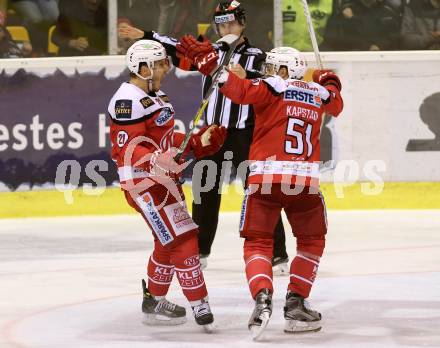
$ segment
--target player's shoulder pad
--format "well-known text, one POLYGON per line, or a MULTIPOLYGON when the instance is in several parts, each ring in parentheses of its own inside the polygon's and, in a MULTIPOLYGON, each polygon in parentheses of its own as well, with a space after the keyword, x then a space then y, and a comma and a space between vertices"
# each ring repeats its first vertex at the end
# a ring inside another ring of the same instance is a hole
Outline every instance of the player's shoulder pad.
POLYGON ((127 124, 139 122, 152 116, 157 111, 164 108, 169 108, 173 113, 174 111, 168 98, 164 93, 159 91, 155 97, 147 95, 137 88, 127 83, 124 83, 115 94, 109 104, 108 111, 114 122, 127 124))
POLYGON ((307 83, 310 89, 315 90, 321 99, 326 100, 330 96, 330 92, 323 86, 315 82, 312 81, 307 83))
POLYGON ((162 109, 167 110, 172 114, 174 114, 174 110, 167 95, 161 91, 157 91, 156 96, 145 95, 139 100, 139 104, 142 107, 141 114, 143 114, 143 117, 148 118, 154 115, 157 111, 162 109))
POLYGON ((279 76, 271 76, 261 79, 268 87, 271 92, 275 95, 279 95, 285 92, 285 91, 287 87, 286 81, 284 80, 279 76))
POLYGON ((157 93, 158 98, 164 103, 166 104, 170 104, 166 106, 169 107, 173 108, 171 107, 173 106, 171 106, 169 97, 163 92, 160 89, 157 93))
POLYGON ((330 95, 329 91, 327 89, 320 85, 312 81, 308 82, 308 81, 299 80, 295 79, 290 79, 286 81, 286 85, 288 90, 294 90, 311 94, 314 96, 320 97, 323 100, 327 100, 330 95))
POLYGON ((138 119, 144 116, 143 109, 138 101, 139 95, 141 95, 141 91, 128 83, 123 83, 117 91, 113 96, 110 102, 108 107, 108 111, 113 121, 117 123, 133 123, 138 119))

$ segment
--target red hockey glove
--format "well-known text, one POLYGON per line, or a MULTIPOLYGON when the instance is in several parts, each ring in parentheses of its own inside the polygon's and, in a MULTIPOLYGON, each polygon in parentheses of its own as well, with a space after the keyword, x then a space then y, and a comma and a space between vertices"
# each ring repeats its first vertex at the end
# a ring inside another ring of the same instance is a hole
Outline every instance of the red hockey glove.
POLYGON ((211 126, 202 128, 197 134, 193 134, 190 140, 190 146, 193 151, 195 156, 199 159, 213 154, 220 150, 225 140, 226 136, 226 128, 222 126, 212 125, 211 126))
MULTIPOLYGON (((185 71, 190 71, 193 64, 193 61, 184 55, 188 52, 187 51, 188 40, 192 40, 186 36, 185 36, 180 40, 182 41, 186 37, 185 41, 182 45, 182 42, 179 42, 176 46, 176 51, 177 49, 176 55, 178 59, 179 57, 179 64, 178 68, 179 68, 185 71)), ((198 35, 200 36, 196 39, 201 42, 209 41, 207 38, 202 35, 198 35)))
POLYGON ((203 75, 208 76, 217 66, 218 59, 218 55, 216 51, 213 50, 212 52, 206 55, 201 56, 197 56, 194 61, 198 71, 202 73, 203 75))
POLYGON ((323 86, 331 85, 335 86, 338 90, 339 91, 341 91, 342 87, 339 77, 332 71, 330 70, 315 70, 313 73, 313 81, 323 86))
POLYGON ((201 54, 205 54, 211 52, 213 48, 210 43, 209 40, 199 41, 191 35, 184 35, 176 46, 176 49, 180 57, 182 56, 187 58, 193 61, 195 57, 201 54))
POLYGON ((179 57, 184 57, 190 59, 200 72, 205 75, 208 75, 216 68, 218 59, 218 54, 212 46, 208 39, 201 42, 196 40, 193 36, 189 35, 185 35, 176 46, 178 53, 179 57))

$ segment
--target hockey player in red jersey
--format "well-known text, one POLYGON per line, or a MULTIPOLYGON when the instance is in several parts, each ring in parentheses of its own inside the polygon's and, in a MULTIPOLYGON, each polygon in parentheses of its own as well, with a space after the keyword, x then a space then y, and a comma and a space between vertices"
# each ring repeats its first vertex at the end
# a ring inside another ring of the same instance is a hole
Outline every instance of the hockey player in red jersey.
MULTIPOLYGON (((127 52, 126 63, 130 71, 130 81, 122 84, 110 101, 108 108, 111 119, 110 131, 112 146, 112 159, 116 162, 121 185, 128 203, 141 214, 153 232, 154 240, 154 250, 148 262, 148 287, 143 279, 143 299, 142 308, 148 324, 179 324, 186 321, 186 312, 184 308, 170 302, 165 299, 174 274, 176 274, 184 294, 191 304, 196 322, 210 331, 213 318, 208 301, 208 295, 200 265, 197 238, 198 231, 187 210, 182 190, 176 179, 185 165, 174 161, 175 149, 184 140, 184 134, 174 133, 174 110, 167 95, 160 90, 161 82, 171 67, 164 48, 160 43, 148 40, 140 40, 132 45, 127 52)), ((222 146, 226 133, 223 127, 211 126, 192 136, 186 151, 193 151, 196 157, 204 156, 214 153, 222 146)))
MULTIPOLYGON (((309 307, 306 300, 310 293, 324 249, 327 226, 325 203, 319 188, 320 131, 324 112, 335 117, 342 111, 343 103, 340 93, 341 83, 336 74, 328 70, 316 70, 313 75, 313 82, 306 82, 302 80, 306 70, 306 63, 299 51, 288 47, 279 47, 267 53, 265 72, 268 76, 262 79, 246 80, 243 67, 233 66, 220 78, 224 83, 220 91, 236 103, 253 105, 256 114, 254 134, 249 157, 251 163, 247 189, 241 210, 240 232, 244 241, 244 258, 249 287, 256 304, 249 322, 249 327, 255 339, 259 337, 265 329, 272 312, 273 279, 271 261, 273 251, 272 232, 281 210, 284 209, 297 241, 297 254, 290 266, 290 277, 284 310, 285 332, 304 332, 321 330, 321 314, 309 307)), ((188 51, 197 51, 194 39, 188 51)), ((197 61, 204 61, 199 56, 197 61)))
POLYGON ((232 72, 224 77, 225 83, 220 90, 235 102, 243 104, 253 104, 256 114, 256 123, 249 157, 251 162, 248 191, 243 202, 240 225, 241 236, 245 238, 244 253, 248 283, 252 295, 256 302, 256 306, 248 324, 255 336, 259 336, 266 326, 272 311, 272 272, 270 261, 272 256, 271 233, 280 210, 284 209, 297 241, 297 254, 290 265, 290 277, 284 310, 286 332, 316 331, 320 329, 321 314, 311 309, 305 299, 309 296, 324 249, 327 229, 326 209, 323 197, 318 189, 320 149, 319 140, 323 114, 337 116, 342 111, 343 103, 340 95, 341 85, 339 78, 332 71, 315 71, 312 82, 301 81, 307 68, 305 61, 297 50, 283 47, 274 49, 266 55, 266 74, 272 75, 264 79, 252 80, 239 79, 241 67, 232 67, 232 72))

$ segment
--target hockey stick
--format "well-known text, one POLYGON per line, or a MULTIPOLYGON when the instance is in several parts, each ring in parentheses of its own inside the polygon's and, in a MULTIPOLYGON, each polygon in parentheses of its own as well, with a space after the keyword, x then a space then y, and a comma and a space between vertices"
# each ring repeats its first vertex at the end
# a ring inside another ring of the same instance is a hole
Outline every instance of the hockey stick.
MULTIPOLYGON (((310 11, 308 5, 307 0, 301 0, 305 16, 306 16, 307 25, 315 57, 319 70, 323 70, 323 65, 318 45, 311 17, 310 11)), ((320 129, 322 130, 324 124, 325 114, 324 114, 322 118, 320 129)))
MULTIPOLYGON (((307 0, 301 0, 301 1, 306 19, 308 29, 316 61, 319 69, 323 71, 323 65, 318 45, 315 33, 307 0)), ((319 170, 323 173, 329 170, 334 169, 335 165, 334 161, 331 161, 329 165, 322 163, 319 170)), ((325 113, 322 118, 320 128, 321 133, 324 125, 325 113)))
POLYGON ((317 41, 314 28, 313 25, 309 8, 307 2, 307 0, 301 0, 302 5, 304 10, 304 13, 306 17, 307 25, 312 44, 315 57, 319 69, 322 70, 323 68, 323 64, 321 58, 317 41))
POLYGON ((228 45, 229 49, 223 61, 210 75, 213 79, 213 80, 207 92, 204 97, 198 110, 193 120, 193 126, 187 133, 184 140, 178 150, 174 158, 177 163, 180 159, 192 135, 208 104, 210 98, 218 84, 218 81, 221 74, 220 73, 223 67, 228 65, 241 37, 242 36, 237 37, 236 35, 230 34, 218 40, 224 45, 228 45))

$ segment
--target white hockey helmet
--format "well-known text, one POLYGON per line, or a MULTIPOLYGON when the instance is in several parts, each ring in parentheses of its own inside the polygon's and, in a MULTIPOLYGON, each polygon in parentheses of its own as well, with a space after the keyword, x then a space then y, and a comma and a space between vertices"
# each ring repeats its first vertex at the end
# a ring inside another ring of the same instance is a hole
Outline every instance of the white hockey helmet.
POLYGON ((299 50, 289 47, 277 47, 266 53, 266 58, 265 62, 266 70, 268 65, 272 65, 274 74, 277 74, 279 70, 282 66, 286 67, 288 71, 288 75, 290 79, 299 79, 303 78, 306 72, 307 68, 306 61, 299 50))
POLYGON ((126 64, 129 70, 140 78, 146 80, 152 79, 153 75, 153 68, 156 61, 162 60, 168 58, 165 49, 161 43, 151 40, 139 40, 134 43, 127 51, 126 56, 126 64), (145 78, 139 74, 140 63, 146 63, 151 72, 151 75, 145 78))

